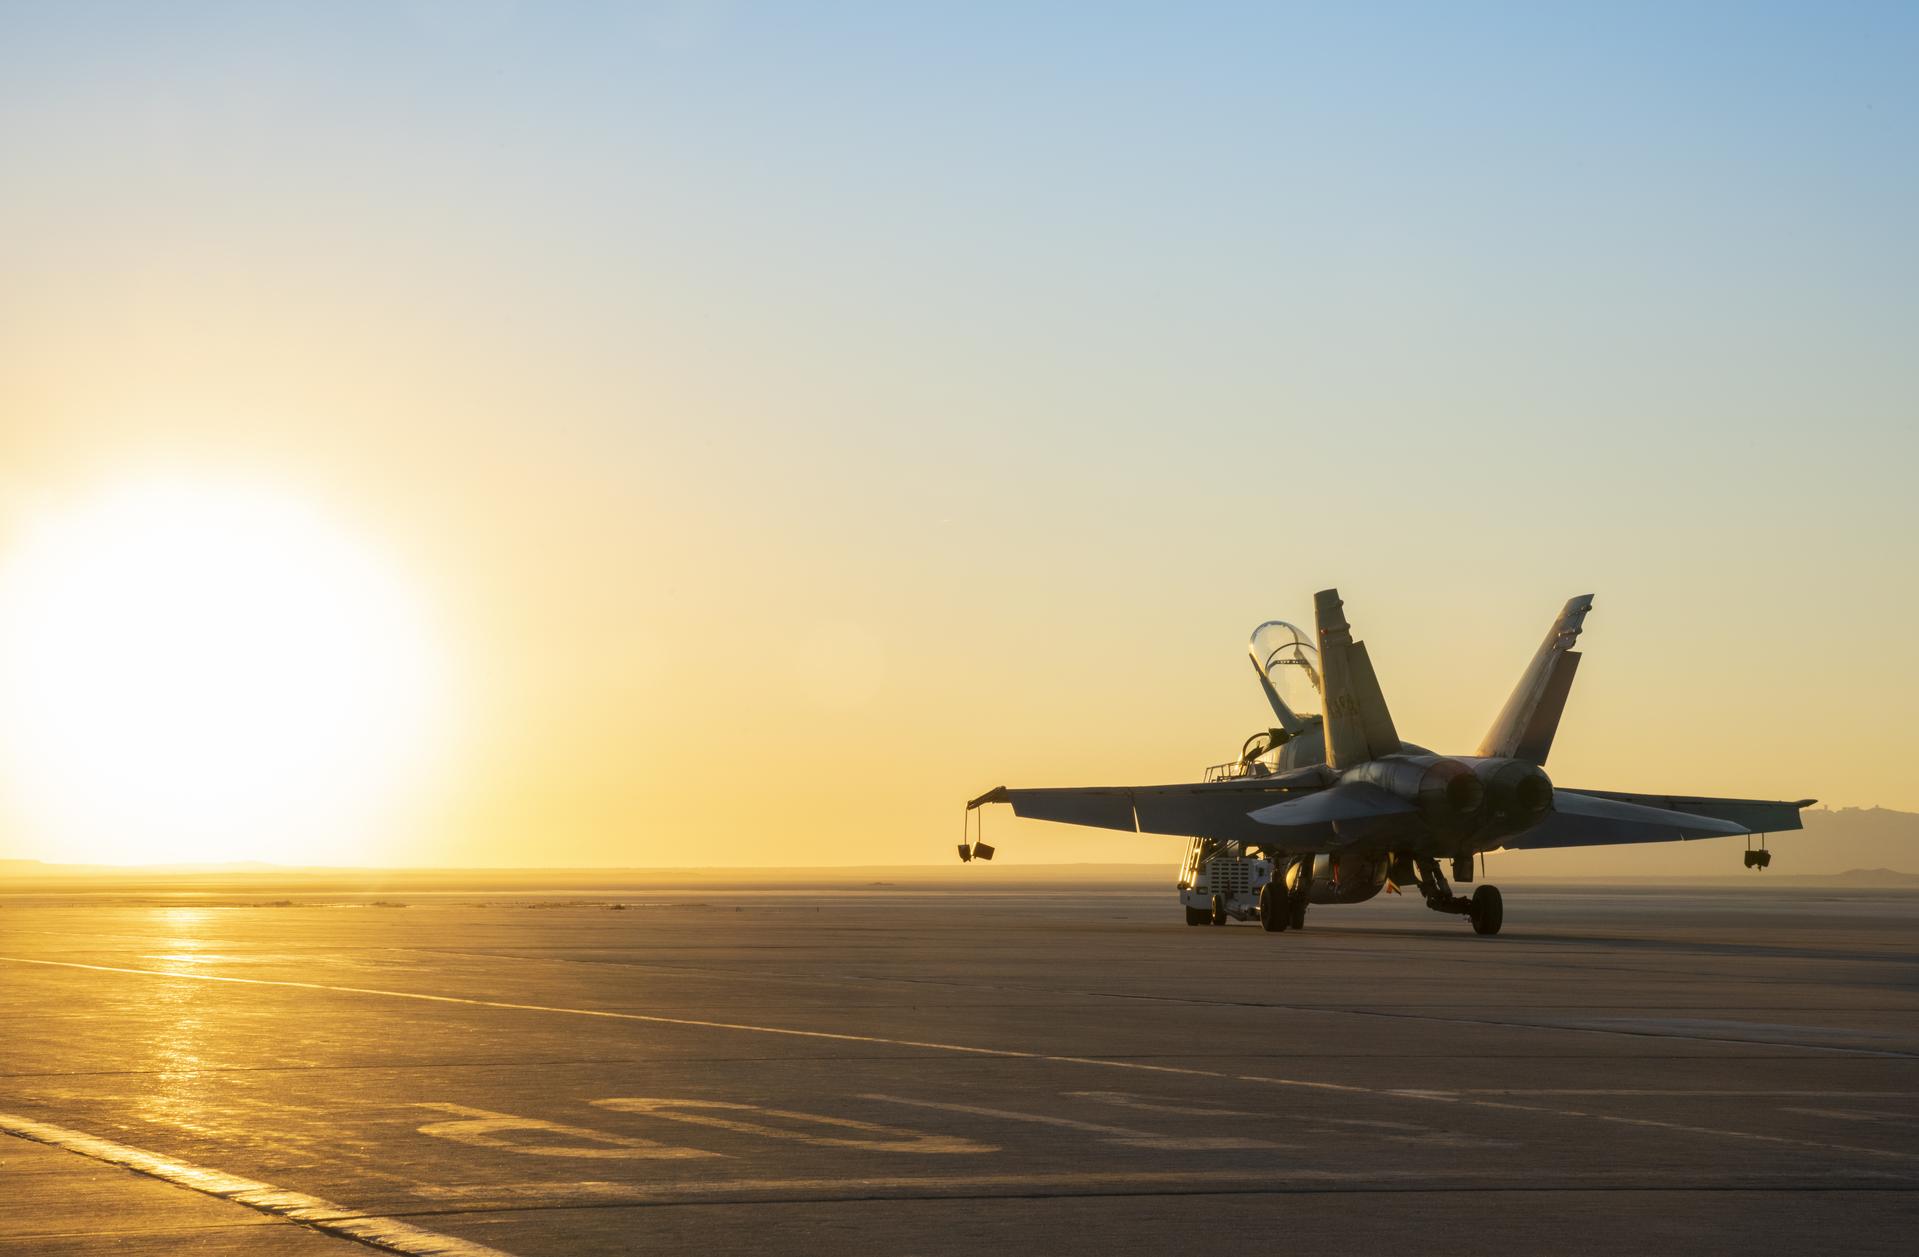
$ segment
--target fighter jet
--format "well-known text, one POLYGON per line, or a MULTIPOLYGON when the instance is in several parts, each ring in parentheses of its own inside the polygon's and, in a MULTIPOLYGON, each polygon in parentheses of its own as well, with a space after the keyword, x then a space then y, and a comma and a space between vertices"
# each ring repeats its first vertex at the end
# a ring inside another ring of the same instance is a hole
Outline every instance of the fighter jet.
MULTIPOLYGON (((1747 868, 1768 866, 1763 834, 1801 828, 1800 810, 1815 803, 1645 794, 1555 786, 1544 768, 1581 655, 1573 649, 1594 599, 1584 594, 1566 602, 1475 754, 1441 755, 1400 738, 1363 642, 1355 640, 1336 589, 1315 595, 1317 645, 1291 624, 1271 620, 1254 631, 1248 650, 1277 725, 1247 738, 1238 760, 1210 768, 1198 783, 1149 786, 990 790, 967 803, 968 814, 988 803, 1009 803, 1017 816, 1124 831, 1187 836, 1192 840, 1179 879, 1188 925, 1256 918, 1269 933, 1304 927, 1308 904, 1359 904, 1386 889, 1415 886, 1435 911, 1465 916, 1479 935, 1499 933, 1504 903, 1497 887, 1481 883, 1469 897, 1454 892, 1441 866, 1450 863, 1453 882, 1472 882, 1475 858, 1484 852, 1762 835, 1758 850, 1748 841, 1747 868)), ((991 858, 992 847, 962 842, 962 859, 991 858)))

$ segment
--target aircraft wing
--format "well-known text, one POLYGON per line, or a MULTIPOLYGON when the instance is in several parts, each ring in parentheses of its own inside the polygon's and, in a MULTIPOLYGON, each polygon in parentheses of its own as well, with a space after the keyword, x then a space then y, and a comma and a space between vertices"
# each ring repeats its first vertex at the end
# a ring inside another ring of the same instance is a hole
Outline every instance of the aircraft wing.
POLYGON ((1685 840, 1801 829, 1800 811, 1817 800, 1784 801, 1642 794, 1557 787, 1554 792, 1554 810, 1541 824, 1505 842, 1506 849, 1530 849, 1685 840))
MULTIPOLYGON (((1324 775, 1289 775, 1289 779, 1268 778, 1153 786, 1014 789, 1001 786, 969 802, 968 810, 990 803, 1008 803, 1020 817, 1130 832, 1207 837, 1276 846, 1295 852, 1342 850, 1357 844, 1385 849, 1417 819, 1414 807, 1371 783, 1332 784, 1324 775)), ((1785 801, 1658 795, 1560 788, 1554 790, 1553 811, 1539 824, 1503 844, 1514 850, 1672 841, 1801 829, 1799 811, 1816 800, 1785 801)))
MULTIPOLYGON (((998 788, 970 801, 969 809, 989 803, 1008 803, 1019 817, 1132 832, 1205 837, 1266 843, 1276 838, 1273 823, 1257 821, 1249 814, 1325 792, 1325 782, 1316 777, 1306 781, 1276 782, 1271 779, 1243 779, 1219 782, 1127 787, 998 788)), ((1300 818, 1304 823, 1284 836, 1300 839, 1298 850, 1309 849, 1319 837, 1332 846, 1331 816, 1324 817, 1300 818)))

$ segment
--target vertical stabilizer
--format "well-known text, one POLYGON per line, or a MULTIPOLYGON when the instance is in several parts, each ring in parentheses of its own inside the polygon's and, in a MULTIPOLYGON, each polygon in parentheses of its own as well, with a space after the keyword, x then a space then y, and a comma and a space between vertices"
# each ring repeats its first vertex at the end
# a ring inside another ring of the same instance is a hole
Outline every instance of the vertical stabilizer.
POLYGON ((1343 769, 1399 751, 1401 745, 1364 644, 1354 641, 1343 611, 1343 604, 1335 588, 1314 595, 1324 693, 1327 764, 1335 769, 1343 769))
POLYGON ((1516 758, 1540 766, 1546 761, 1581 655, 1573 647, 1594 599, 1592 594, 1576 596, 1567 602, 1479 747, 1479 755, 1516 758))

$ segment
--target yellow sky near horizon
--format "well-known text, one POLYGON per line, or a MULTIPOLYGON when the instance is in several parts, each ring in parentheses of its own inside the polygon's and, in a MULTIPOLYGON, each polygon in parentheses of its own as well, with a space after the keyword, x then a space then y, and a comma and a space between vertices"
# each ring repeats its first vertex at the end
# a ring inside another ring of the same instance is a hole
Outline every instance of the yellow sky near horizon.
MULTIPOLYGON (((1541 76, 1483 78, 1480 45, 1461 34, 1413 49, 1323 15, 1271 35, 1321 55, 1281 85, 1254 41, 1154 18, 1112 46, 1084 47, 1070 24, 994 12, 930 35, 857 15, 832 32, 717 15, 685 38, 530 13, 450 33, 365 9, 170 29, 0 15, 0 165, 0 563, 34 527, 147 475, 280 496, 350 538, 407 589, 445 674, 431 753, 372 808, 262 819, 256 858, 299 864, 658 865, 899 863, 950 858, 965 798, 991 787, 1190 779, 1267 722, 1243 643, 1263 618, 1310 619, 1313 590, 1339 585, 1404 735, 1443 751, 1472 748, 1564 598, 1595 592, 1581 672, 1549 770, 1569 786, 1789 798, 1919 809, 1911 773, 1917 513, 1911 164, 1887 163, 1915 95, 1895 73, 1909 30, 1839 58, 1816 117, 1784 114, 1767 85, 1791 41, 1751 46, 1752 64, 1711 61, 1717 31, 1677 32, 1667 45, 1701 64, 1645 70, 1642 118, 1615 114, 1634 30, 1583 53, 1536 19, 1512 19, 1541 76), (1133 91, 1143 67, 1168 76, 1159 96, 1133 91), (1353 74, 1387 94, 1355 106, 1353 74)), ((79 839, 34 809, 16 764, 0 793, 0 856, 191 857, 190 834, 79 839)), ((1000 809, 986 825, 1010 861, 1177 858, 1177 842, 1015 822, 1000 809)))

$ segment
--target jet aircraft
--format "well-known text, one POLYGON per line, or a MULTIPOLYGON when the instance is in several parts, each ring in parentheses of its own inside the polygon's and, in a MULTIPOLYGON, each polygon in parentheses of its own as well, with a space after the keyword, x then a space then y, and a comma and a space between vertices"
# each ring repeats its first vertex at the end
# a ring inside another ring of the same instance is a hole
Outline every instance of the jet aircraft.
MULTIPOLYGON (((1307 905, 1369 901, 1383 889, 1416 884, 1430 909, 1466 916, 1479 934, 1499 933, 1504 907, 1498 888, 1481 883, 1470 897, 1453 892, 1441 864, 1450 862, 1453 881, 1472 882, 1474 857, 1490 851, 1652 842, 1759 834, 1762 847, 1746 851, 1746 867, 1768 866, 1763 834, 1801 828, 1800 810, 1817 802, 1655 795, 1556 786, 1543 769, 1581 656, 1573 648, 1594 599, 1586 594, 1567 601, 1474 755, 1446 756, 1400 739, 1363 642, 1354 640, 1337 589, 1315 595, 1317 646, 1291 624, 1273 620, 1256 628, 1249 644, 1258 681, 1279 723, 1248 738, 1237 760, 1208 769, 1202 782, 1151 786, 1026 789, 999 787, 968 802, 968 814, 988 803, 1007 803, 1022 817, 1134 832, 1189 836, 1193 841, 1179 879, 1189 925, 1256 917, 1270 933, 1304 927, 1307 905)), ((993 849, 981 842, 960 844, 962 859, 991 858, 993 849)))

